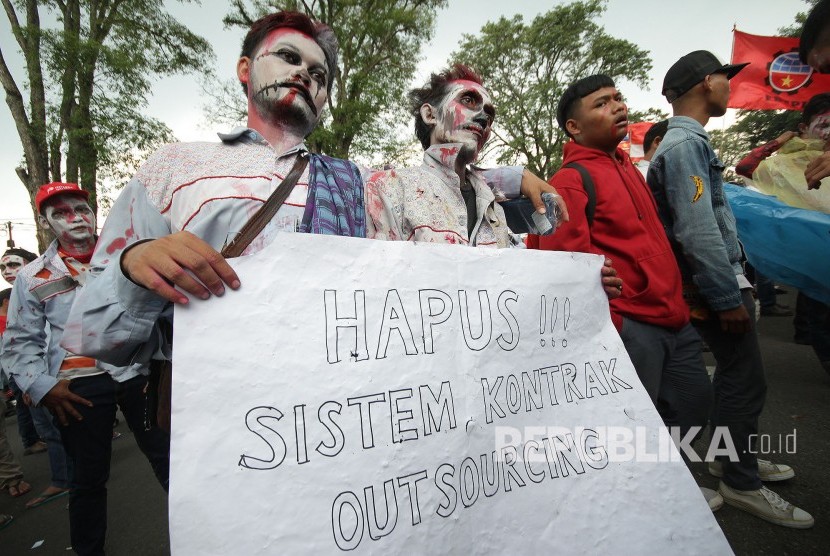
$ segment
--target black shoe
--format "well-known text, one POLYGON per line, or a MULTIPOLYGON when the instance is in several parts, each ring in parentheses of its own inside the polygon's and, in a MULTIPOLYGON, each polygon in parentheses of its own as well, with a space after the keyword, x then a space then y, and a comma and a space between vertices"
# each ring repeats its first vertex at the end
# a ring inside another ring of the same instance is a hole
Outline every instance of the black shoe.
POLYGON ((800 345, 811 345, 812 343, 809 337, 805 336, 800 336, 796 335, 795 337, 794 335, 794 343, 800 345))
POLYGON ((779 305, 775 304, 770 306, 765 307, 761 307, 761 312, 760 310, 762 316, 769 316, 784 317, 793 316, 793 311, 789 309, 779 305))

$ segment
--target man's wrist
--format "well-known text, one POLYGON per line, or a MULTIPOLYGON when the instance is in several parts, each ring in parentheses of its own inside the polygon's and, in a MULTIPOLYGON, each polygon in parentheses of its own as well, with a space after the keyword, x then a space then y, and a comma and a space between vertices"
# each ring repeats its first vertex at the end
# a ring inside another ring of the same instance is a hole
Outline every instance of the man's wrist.
POLYGON ((127 254, 130 251, 137 246, 154 240, 154 238, 147 238, 135 242, 126 247, 119 257, 119 264, 122 275, 131 282, 136 285, 145 289, 145 287, 134 280, 132 278, 127 270, 124 265, 124 258, 127 254))

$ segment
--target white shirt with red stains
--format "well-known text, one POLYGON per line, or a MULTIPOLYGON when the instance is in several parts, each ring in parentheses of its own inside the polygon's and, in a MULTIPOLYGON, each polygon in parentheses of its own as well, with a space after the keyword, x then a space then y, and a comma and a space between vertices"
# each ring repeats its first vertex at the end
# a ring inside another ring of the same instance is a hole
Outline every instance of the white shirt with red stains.
POLYGON ((502 192, 487 185, 480 172, 474 169, 467 169, 468 181, 475 191, 477 220, 470 235, 468 232, 467 209, 461 192, 458 174, 453 169, 461 144, 450 143, 430 146, 425 152, 422 166, 388 170, 374 173, 366 184, 366 201, 368 236, 375 239, 469 245, 485 247, 504 248, 520 244, 508 228, 504 212, 498 202, 505 199, 502 192))

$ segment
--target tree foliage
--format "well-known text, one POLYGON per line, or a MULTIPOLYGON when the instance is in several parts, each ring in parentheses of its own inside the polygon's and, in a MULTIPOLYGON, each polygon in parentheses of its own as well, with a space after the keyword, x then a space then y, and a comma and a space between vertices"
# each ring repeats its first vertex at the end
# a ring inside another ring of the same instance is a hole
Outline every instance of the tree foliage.
POLYGON ((801 29, 811 9, 817 4, 819 0, 802 0, 809 6, 804 12, 799 12, 795 15, 793 24, 791 25, 779 28, 777 32, 779 36, 792 37, 797 37, 800 35, 801 29))
POLYGON ((653 107, 643 111, 630 110, 628 114, 628 119, 630 123, 647 122, 651 122, 656 123, 669 118, 670 116, 667 111, 653 107))
MULTIPOLYGON (((24 164, 15 170, 33 200, 39 186, 50 181, 76 182, 91 194, 91 205, 96 209, 98 188, 104 179, 119 180, 131 174, 144 156, 160 144, 173 139, 171 131, 161 122, 142 114, 154 77, 201 70, 214 53, 205 40, 191 32, 167 13, 161 0, 1 0, 25 65, 25 79, 22 87, 11 72, 6 60, 9 53, 0 51, 0 81, 23 148, 24 164)), ((39 248, 44 248, 49 238, 39 232, 39 248)))
MULTIPOLYGON (((446 5, 445 0, 289 0, 233 0, 231 13, 225 18, 226 25, 249 26, 257 17, 279 9, 290 9, 304 12, 333 29, 341 45, 339 71, 328 104, 328 113, 306 141, 312 150, 343 158, 358 155, 374 159, 377 153, 394 158, 407 143, 397 139, 392 121, 383 112, 403 105, 405 93, 415 72, 422 44, 432 36, 437 9, 446 5)), ((238 117, 241 110, 230 108, 236 104, 222 101, 226 109, 222 111, 228 120, 238 117)), ((245 100, 238 92, 240 105, 245 100)))
POLYGON ((646 85, 652 65, 648 52, 627 41, 610 36, 594 21, 604 12, 605 4, 603 0, 586 0, 558 6, 526 23, 520 15, 486 23, 478 35, 464 35, 458 50, 452 55, 454 60, 468 64, 482 74, 497 107, 496 122, 492 140, 485 154, 494 151, 500 164, 524 162, 530 170, 541 176, 551 176, 560 165, 566 136, 556 123, 556 104, 564 89, 573 81, 592 74, 604 73, 616 78, 622 77, 642 85, 646 85))

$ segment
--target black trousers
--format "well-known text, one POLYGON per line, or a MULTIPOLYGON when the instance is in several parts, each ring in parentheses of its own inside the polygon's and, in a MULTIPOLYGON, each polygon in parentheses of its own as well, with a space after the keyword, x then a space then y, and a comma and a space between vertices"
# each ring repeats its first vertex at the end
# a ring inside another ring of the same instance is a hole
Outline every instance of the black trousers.
POLYGON ((761 488, 762 484, 758 475, 758 466, 754 443, 758 433, 758 420, 765 404, 766 384, 755 324, 755 305, 750 289, 742 291, 742 302, 752 318, 752 330, 743 334, 732 334, 723 332, 716 317, 706 321, 693 321, 695 326, 710 348, 717 364, 713 380, 714 398, 711 420, 712 427, 725 427, 734 443, 739 460, 733 463, 724 458, 717 458, 723 462, 723 480, 729 487, 740 490, 755 490, 761 488))
POLYGON ((145 429, 146 396, 144 390, 148 378, 140 375, 122 383, 116 382, 108 373, 71 380, 70 387, 72 392, 92 402, 93 407, 75 406, 83 418, 82 422, 69 417, 69 426, 59 428, 68 454, 74 465, 69 501, 70 535, 73 548, 79 555, 103 555, 107 524, 107 492, 106 485, 109 478, 112 441, 112 427, 118 406, 122 411, 139 447, 148 459, 160 484, 167 491, 169 476, 169 435, 157 428, 145 429))

